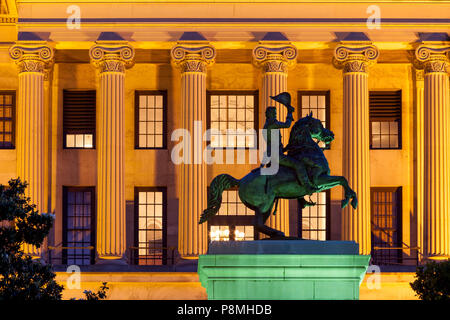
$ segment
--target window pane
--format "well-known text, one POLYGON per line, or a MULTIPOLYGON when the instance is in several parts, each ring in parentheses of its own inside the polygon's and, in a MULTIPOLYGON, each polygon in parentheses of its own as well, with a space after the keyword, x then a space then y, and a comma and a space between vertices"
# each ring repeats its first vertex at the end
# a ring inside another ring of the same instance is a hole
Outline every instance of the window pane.
POLYGON ((380 122, 372 122, 372 134, 380 134, 380 122))
POLYGON ((67 192, 66 202, 63 204, 64 208, 64 216, 63 218, 67 227, 64 237, 66 247, 75 247, 86 248, 81 250, 66 249, 63 253, 66 259, 65 263, 70 264, 76 264, 74 263, 85 265, 91 263, 91 255, 92 251, 86 247, 93 246, 92 228, 95 227, 91 224, 92 216, 91 208, 92 198, 92 192, 82 188, 70 188, 67 192))
POLYGON ((93 148, 93 135, 91 134, 86 134, 85 136, 84 143, 84 147, 87 148, 93 148))
POLYGON ((165 263, 164 256, 166 255, 164 247, 163 230, 164 225, 163 208, 165 205, 162 191, 139 191, 137 197, 139 214, 139 216, 136 227, 138 228, 138 235, 137 235, 139 243, 138 248, 135 252, 137 255, 135 262, 141 265, 160 265, 165 263))
POLYGON ((299 234, 303 239, 318 240, 325 240, 326 236, 326 219, 327 213, 326 192, 320 192, 312 195, 308 200, 316 203, 316 206, 307 207, 299 210, 298 220, 299 218, 299 234))
POLYGON ((75 147, 75 135, 69 134, 67 134, 66 137, 66 147, 70 148, 75 147))
POLYGON ((164 129, 164 99, 162 95, 144 95, 140 94, 140 101, 147 101, 144 107, 139 109, 138 117, 139 127, 138 146, 141 148, 164 148, 164 138, 165 134, 164 129))
POLYGON ((235 131, 236 129, 239 134, 244 135, 247 128, 252 129, 254 128, 254 96, 235 93, 237 94, 224 95, 210 95, 210 128, 218 129, 225 135, 223 140, 219 140, 219 137, 213 138, 211 136, 211 147, 246 147, 253 146, 254 142, 245 138, 245 136, 237 138, 235 135, 226 134, 227 129, 235 131))

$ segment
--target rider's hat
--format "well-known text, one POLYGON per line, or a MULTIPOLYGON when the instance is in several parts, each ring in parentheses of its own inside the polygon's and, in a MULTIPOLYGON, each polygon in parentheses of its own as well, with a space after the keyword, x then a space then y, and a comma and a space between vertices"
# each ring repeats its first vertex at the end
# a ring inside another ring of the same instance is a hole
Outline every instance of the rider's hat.
POLYGON ((270 98, 277 102, 278 102, 286 106, 290 106, 291 108, 291 97, 289 93, 287 92, 283 92, 275 96, 270 96, 270 98))

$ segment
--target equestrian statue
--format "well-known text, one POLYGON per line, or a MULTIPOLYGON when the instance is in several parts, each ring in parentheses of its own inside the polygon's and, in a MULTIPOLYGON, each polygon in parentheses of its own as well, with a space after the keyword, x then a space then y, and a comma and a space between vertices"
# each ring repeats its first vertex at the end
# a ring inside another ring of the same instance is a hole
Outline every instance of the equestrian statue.
MULTIPOLYGON (((255 230, 275 239, 283 238, 285 233, 269 227, 264 224, 272 213, 276 214, 276 205, 279 199, 298 199, 302 208, 315 205, 315 203, 305 200, 305 196, 326 190, 339 185, 344 188, 345 196, 341 203, 341 207, 345 208, 350 201, 352 208, 357 209, 357 197, 355 192, 349 187, 347 179, 342 176, 330 176, 330 170, 322 149, 317 143, 321 141, 327 144, 334 140, 333 132, 323 127, 322 122, 318 119, 312 117, 312 113, 298 120, 291 129, 288 145, 284 147, 281 142, 281 134, 278 150, 272 150, 271 131, 290 127, 293 120, 292 114, 295 109, 291 105, 290 93, 284 92, 270 98, 285 106, 288 112, 285 122, 278 121, 276 117, 276 107, 270 106, 266 109, 265 136, 267 147, 266 153, 268 157, 274 152, 278 152, 279 156, 275 158, 279 165, 278 170, 275 174, 267 175, 260 173, 264 165, 255 169, 239 180, 227 174, 220 174, 213 179, 208 192, 207 207, 202 213, 199 223, 203 223, 218 213, 221 205, 223 191, 237 186, 239 197, 243 204, 255 212, 254 226, 255 230)), ((265 165, 272 165, 270 162, 265 165)))

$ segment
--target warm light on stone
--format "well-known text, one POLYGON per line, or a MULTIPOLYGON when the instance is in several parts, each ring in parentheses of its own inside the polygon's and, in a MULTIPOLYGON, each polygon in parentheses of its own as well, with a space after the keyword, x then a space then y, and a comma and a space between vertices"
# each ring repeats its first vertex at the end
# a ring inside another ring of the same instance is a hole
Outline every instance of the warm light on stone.
POLYGON ((356 193, 358 197, 358 206, 356 210, 348 206, 342 211, 341 240, 352 240, 358 242, 360 254, 369 254, 371 250, 371 226, 370 187, 369 130, 369 109, 368 70, 369 64, 375 63, 378 56, 378 49, 369 43, 341 43, 335 50, 334 58, 336 67, 343 69, 343 89, 344 93, 343 102, 343 176, 347 178, 349 185, 356 193))
POLYGON ((423 216, 419 222, 423 227, 419 240, 423 246, 423 253, 427 258, 441 260, 450 257, 450 204, 449 200, 450 188, 450 170, 448 152, 450 141, 449 137, 450 131, 449 68, 450 64, 447 54, 450 50, 450 42, 439 45, 435 45, 427 43, 421 45, 416 49, 415 54, 419 68, 424 69, 423 108, 423 131, 423 168, 418 169, 423 173, 423 216))
MULTIPOLYGON (((18 43, 10 48, 9 52, 11 57, 16 63, 19 69, 19 78, 17 112, 17 176, 28 183, 26 194, 31 200, 31 202, 37 205, 37 210, 42 213, 46 209, 45 186, 45 153, 46 151, 44 137, 44 85, 45 71, 52 67, 53 59, 53 49, 45 43, 41 43, 28 44, 18 43)), ((41 257, 42 251, 33 246, 24 244, 24 252, 34 257, 41 257)))
MULTIPOLYGON (((207 224, 198 224, 201 214, 207 203, 207 166, 203 158, 203 151, 207 145, 205 141, 200 142, 192 141, 193 148, 191 156, 191 164, 180 164, 181 182, 178 230, 178 251, 183 258, 196 258, 207 251, 207 224)), ((212 45, 205 43, 194 44, 181 42, 171 49, 172 62, 181 70, 181 107, 182 127, 197 136, 202 137, 207 128, 206 119, 206 68, 214 63, 216 52, 212 45), (194 125, 195 120, 202 124, 201 132, 195 132, 200 129, 194 125)))
POLYGON ((99 42, 90 49, 90 57, 93 64, 99 71, 99 86, 98 91, 99 95, 98 130, 97 146, 98 151, 97 210, 97 250, 99 259, 112 260, 119 260, 124 258, 126 248, 125 223, 126 225, 125 208, 125 129, 124 123, 125 101, 124 96, 125 68, 133 65, 134 49, 126 43, 104 44, 99 42))

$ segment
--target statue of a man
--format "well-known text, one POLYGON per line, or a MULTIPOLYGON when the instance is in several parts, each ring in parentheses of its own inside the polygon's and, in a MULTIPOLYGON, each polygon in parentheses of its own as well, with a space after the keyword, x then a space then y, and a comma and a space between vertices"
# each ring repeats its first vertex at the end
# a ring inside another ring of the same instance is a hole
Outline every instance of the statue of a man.
POLYGON ((293 120, 293 116, 292 114, 295 109, 290 104, 290 97, 289 93, 285 92, 271 98, 276 101, 282 103, 288 110, 285 122, 277 121, 276 108, 272 106, 267 107, 265 114, 267 117, 263 128, 267 130, 265 138, 267 146, 267 155, 269 158, 272 152, 279 152, 279 165, 293 169, 300 184, 310 189, 311 194, 318 189, 311 183, 306 169, 306 165, 311 165, 310 160, 306 158, 301 161, 287 155, 283 151, 284 147, 283 147, 281 134, 279 134, 279 145, 278 150, 271 150, 271 131, 290 127, 293 120))

